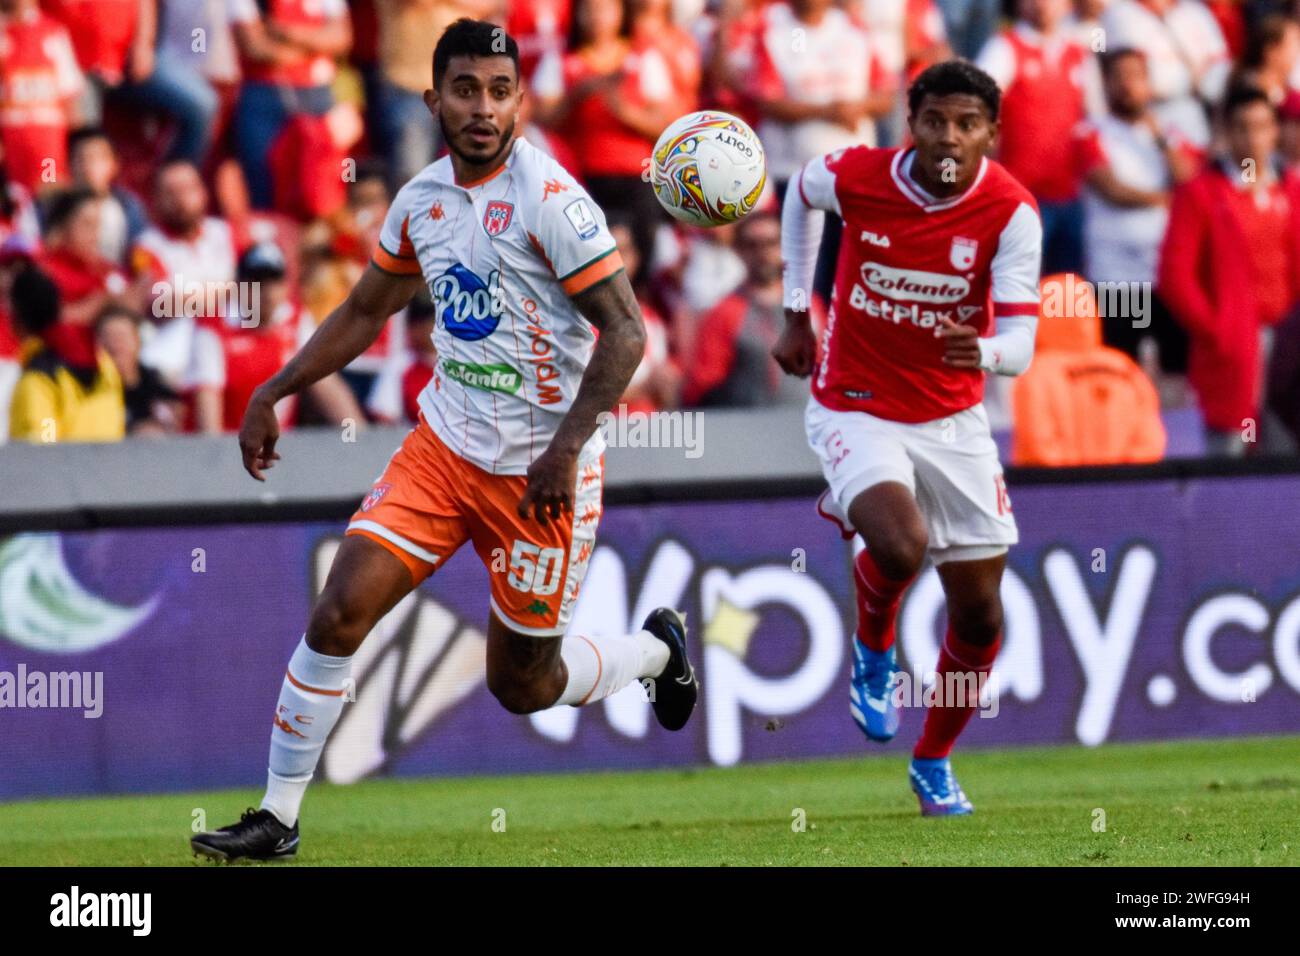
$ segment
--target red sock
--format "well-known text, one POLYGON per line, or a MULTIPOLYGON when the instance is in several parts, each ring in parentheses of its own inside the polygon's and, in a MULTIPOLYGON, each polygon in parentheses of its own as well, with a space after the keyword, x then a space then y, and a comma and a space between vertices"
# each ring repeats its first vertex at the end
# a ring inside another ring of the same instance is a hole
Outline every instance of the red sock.
MULTIPOLYGON (((930 759, 947 757, 955 742, 979 704, 977 692, 974 699, 951 701, 940 699, 949 706, 932 706, 928 708, 921 736, 912 752, 915 758, 930 759)), ((941 690, 948 686, 945 682, 945 674, 971 672, 988 674, 1002 642, 1001 633, 992 644, 984 646, 973 645, 961 640, 948 628, 936 668, 936 680, 941 690)), ((970 688, 967 684, 958 683, 952 686, 960 693, 970 688)))
POLYGON ((895 638, 895 624, 901 596, 913 579, 898 580, 887 577, 881 572, 868 550, 863 549, 855 560, 855 586, 858 608, 858 618, 857 639, 867 647, 878 652, 886 651, 893 645, 895 638))

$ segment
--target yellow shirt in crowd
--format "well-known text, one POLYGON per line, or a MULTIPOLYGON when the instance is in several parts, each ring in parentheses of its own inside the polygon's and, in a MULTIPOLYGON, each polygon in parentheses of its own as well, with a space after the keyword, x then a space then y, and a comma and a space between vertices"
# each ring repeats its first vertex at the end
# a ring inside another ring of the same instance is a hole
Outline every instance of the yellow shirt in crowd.
POLYGON ((91 389, 86 389, 63 364, 54 359, 38 339, 32 338, 23 343, 23 372, 14 389, 10 410, 10 439, 35 443, 115 441, 125 438, 126 416, 122 382, 114 361, 101 349, 97 354, 100 373, 91 389))

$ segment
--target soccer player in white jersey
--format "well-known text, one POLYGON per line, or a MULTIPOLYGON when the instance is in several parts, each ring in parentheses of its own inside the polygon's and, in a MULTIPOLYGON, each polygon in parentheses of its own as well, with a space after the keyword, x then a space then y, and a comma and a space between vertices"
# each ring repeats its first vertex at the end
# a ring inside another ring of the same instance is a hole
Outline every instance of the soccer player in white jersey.
POLYGON ((895 621, 902 593, 919 572, 928 550, 947 597, 948 627, 936 669, 942 695, 929 710, 909 770, 924 815, 964 814, 974 809, 952 775, 948 754, 979 702, 971 687, 981 688, 1001 643, 1002 615, 999 588, 1009 546, 1019 537, 982 398, 985 372, 1015 376, 1026 369, 1033 354, 1043 231, 1034 199, 1003 167, 985 158, 998 133, 999 90, 991 77, 966 61, 954 60, 928 67, 908 90, 911 147, 893 149, 851 148, 810 161, 791 184, 782 207, 787 327, 772 354, 787 373, 814 377, 806 418, 808 441, 820 458, 829 487, 818 507, 849 538, 859 533, 867 545, 854 561, 859 616, 850 691, 850 713, 870 740, 890 741, 900 726, 894 692, 895 621), (824 209, 838 213, 846 223, 821 359, 807 310, 824 209))
POLYGON ((642 359, 645 337, 640 311, 601 211, 562 167, 514 133, 523 94, 516 43, 491 23, 462 19, 448 27, 433 52, 433 87, 424 96, 451 152, 416 175, 395 197, 370 266, 350 294, 284 369, 257 389, 238 436, 246 468, 258 481, 278 457, 275 402, 344 367, 374 340, 385 323, 425 282, 436 303, 437 371, 419 399, 421 416, 353 516, 301 641, 291 657, 274 714, 267 790, 259 810, 248 810, 237 824, 192 838, 193 850, 218 859, 286 857, 297 853, 299 806, 328 736, 343 707, 352 656, 376 622, 468 540, 489 569, 491 588, 487 651, 487 686, 508 711, 518 714, 600 700, 636 680, 650 679, 653 711, 665 729, 680 730, 694 709, 699 686, 686 652, 686 629, 679 613, 660 607, 631 635, 565 634, 592 549, 601 509, 604 446, 596 416, 614 406, 642 359))

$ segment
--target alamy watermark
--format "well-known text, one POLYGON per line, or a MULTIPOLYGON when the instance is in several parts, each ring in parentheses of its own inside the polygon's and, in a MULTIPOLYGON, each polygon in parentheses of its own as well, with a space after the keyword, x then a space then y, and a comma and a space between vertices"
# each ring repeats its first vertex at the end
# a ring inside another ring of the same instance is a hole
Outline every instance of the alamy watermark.
POLYGON ((703 455, 703 413, 699 411, 630 411, 626 404, 620 404, 615 412, 602 412, 597 417, 597 424, 608 446, 628 448, 684 448, 686 459, 697 459, 703 455))
POLYGON ((1069 273, 1063 277, 1046 281, 1042 284, 1040 314, 1045 318, 1104 316, 1108 320, 1131 319, 1133 329, 1146 329, 1151 325, 1152 305, 1152 283, 1139 281, 1105 282, 1094 283, 1069 273))
POLYGON ((28 671, 26 665, 19 663, 16 673, 0 669, 0 708, 64 709, 83 709, 83 717, 90 719, 98 719, 103 713, 103 672, 58 672, 28 671))

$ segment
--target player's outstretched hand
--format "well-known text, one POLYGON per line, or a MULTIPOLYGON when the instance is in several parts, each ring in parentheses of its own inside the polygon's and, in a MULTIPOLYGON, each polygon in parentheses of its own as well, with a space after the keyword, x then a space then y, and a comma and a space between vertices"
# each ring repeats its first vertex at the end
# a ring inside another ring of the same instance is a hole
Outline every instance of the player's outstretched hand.
POLYGON ((787 309, 785 327, 771 353, 773 357, 785 373, 802 378, 809 376, 814 368, 816 357, 816 336, 807 313, 787 309))
POLYGON ((251 476, 260 481, 265 480, 261 470, 273 468, 273 462, 281 457, 274 449, 280 430, 273 403, 258 388, 251 398, 245 412, 238 438, 245 468, 251 476))
POLYGON ((940 325, 936 330, 936 335, 945 340, 945 352, 943 358, 944 363, 954 367, 975 369, 980 366, 981 358, 978 331, 972 326, 960 324, 945 318, 940 318, 940 325))
POLYGON ((520 517, 525 519, 535 516, 541 525, 547 525, 547 516, 557 519, 573 509, 573 494, 577 480, 577 456, 553 448, 549 448, 530 465, 527 472, 527 486, 516 510, 520 517))

